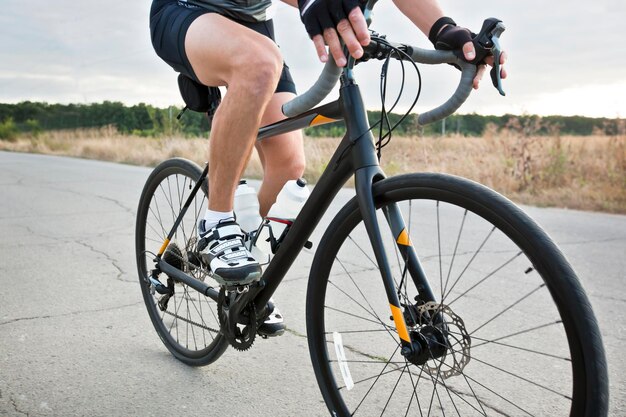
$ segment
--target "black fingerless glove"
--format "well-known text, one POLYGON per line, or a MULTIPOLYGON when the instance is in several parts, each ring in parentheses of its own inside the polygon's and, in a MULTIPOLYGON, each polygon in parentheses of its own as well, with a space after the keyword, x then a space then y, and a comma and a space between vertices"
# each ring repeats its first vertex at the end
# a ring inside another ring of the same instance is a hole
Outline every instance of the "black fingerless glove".
POLYGON ((317 35, 322 34, 325 29, 330 28, 335 28, 340 21, 347 18, 349 14, 354 8, 359 6, 359 0, 298 0, 298 6, 300 11, 301 19, 310 37, 312 38, 317 35))
POLYGON ((475 34, 469 31, 468 29, 457 26, 453 19, 446 17, 442 17, 434 23, 429 33, 429 39, 438 50, 460 50, 466 42, 471 42, 475 34))

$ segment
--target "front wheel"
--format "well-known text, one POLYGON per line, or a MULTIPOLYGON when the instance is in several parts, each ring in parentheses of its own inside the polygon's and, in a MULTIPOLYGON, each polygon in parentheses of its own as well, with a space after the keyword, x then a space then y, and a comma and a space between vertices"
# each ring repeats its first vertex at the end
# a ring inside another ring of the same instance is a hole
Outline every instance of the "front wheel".
POLYGON ((423 303, 401 253, 388 227, 381 227, 403 313, 412 339, 426 340, 429 352, 421 361, 403 354, 382 281, 355 199, 346 205, 334 219, 320 243, 313 262, 307 296, 307 331, 312 361, 322 394, 332 415, 395 416, 417 415, 492 416, 607 416, 608 384, 605 358, 600 333, 589 302, 572 268, 544 231, 507 199, 476 183, 456 177, 437 174, 413 174, 386 179, 373 186, 379 224, 386 225, 385 208, 394 205, 402 212, 411 244, 418 255, 436 300, 423 303))

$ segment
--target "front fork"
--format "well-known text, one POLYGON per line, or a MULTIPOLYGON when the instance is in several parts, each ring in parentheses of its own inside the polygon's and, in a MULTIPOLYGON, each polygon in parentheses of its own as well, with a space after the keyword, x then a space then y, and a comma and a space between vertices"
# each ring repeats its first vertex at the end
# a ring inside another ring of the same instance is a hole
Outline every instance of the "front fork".
MULTIPOLYGON (((373 195, 374 182, 385 178, 380 166, 361 93, 351 76, 351 70, 345 70, 341 78, 342 86, 340 90, 341 102, 347 129, 349 139, 352 144, 351 161, 355 174, 355 184, 357 199, 362 216, 381 274, 396 329, 402 345, 403 356, 415 355, 420 343, 413 340, 406 323, 388 259, 386 254, 376 213, 373 195)), ((407 229, 397 204, 391 204, 384 212, 400 252, 405 259, 412 280, 419 292, 418 301, 435 301, 434 297, 418 258, 410 242, 407 229)))
MULTIPOLYGON (((403 357, 417 357, 423 349, 423 338, 414 338, 409 331, 399 297, 399 293, 391 271, 391 267, 384 246, 380 228, 376 215, 373 193, 374 182, 385 177, 379 166, 367 166, 359 169, 355 172, 355 183, 357 198, 362 217, 369 237, 385 288, 396 330, 401 341, 403 357)), ((403 274, 407 272, 418 291, 417 302, 421 304, 431 301, 435 301, 435 297, 427 279, 418 257, 411 243, 405 221, 397 204, 393 203, 384 207, 383 212, 400 253, 407 269, 403 274)), ((420 320, 416 316, 412 321, 416 323, 420 320)))

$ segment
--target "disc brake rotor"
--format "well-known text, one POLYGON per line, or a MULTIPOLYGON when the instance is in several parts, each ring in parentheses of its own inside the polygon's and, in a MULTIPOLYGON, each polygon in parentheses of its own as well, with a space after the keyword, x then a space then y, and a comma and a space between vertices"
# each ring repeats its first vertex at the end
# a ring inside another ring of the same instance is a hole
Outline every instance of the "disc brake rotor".
POLYGON ((418 307, 422 317, 431 317, 427 321, 422 323, 424 327, 430 327, 436 329, 442 333, 447 341, 447 345, 446 354, 435 360, 429 360, 423 365, 423 369, 432 376, 437 378, 444 379, 457 375, 461 375, 464 368, 469 362, 471 358, 470 353, 471 339, 465 327, 463 320, 447 306, 433 302, 428 302, 418 307))

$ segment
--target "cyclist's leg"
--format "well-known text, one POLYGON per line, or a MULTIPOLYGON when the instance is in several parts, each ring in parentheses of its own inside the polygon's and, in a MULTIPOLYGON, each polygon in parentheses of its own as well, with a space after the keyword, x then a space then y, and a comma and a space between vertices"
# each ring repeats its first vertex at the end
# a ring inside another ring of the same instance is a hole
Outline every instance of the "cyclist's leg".
MULTIPOLYGON (((256 147, 264 170, 263 182, 259 191, 260 215, 265 216, 276 199, 277 194, 288 180, 300 178, 303 174, 305 167, 305 159, 303 145, 303 139, 301 131, 296 131, 264 139, 257 143, 256 147)), ((267 107, 262 119, 262 126, 284 119, 281 108, 284 103, 296 96, 290 92, 277 92, 273 97, 267 107)))
POLYGON ((200 237, 198 248, 202 258, 209 266, 218 282, 226 284, 245 284, 258 279, 262 272, 260 266, 243 243, 244 236, 232 217, 234 193, 253 147, 261 118, 275 90, 283 67, 280 52, 272 40, 244 26, 217 14, 209 13, 198 16, 190 25, 185 38, 185 52, 196 78, 204 85, 227 85, 228 92, 213 118, 209 147, 209 192, 208 209, 205 218, 198 226, 200 237))
POLYGON ((209 206, 211 210, 226 212, 232 210, 234 191, 244 169, 255 140, 257 131, 266 107, 271 99, 279 79, 283 63, 279 50, 272 40, 256 32, 215 13, 200 15, 189 27, 185 40, 186 54, 199 81, 206 85, 228 85, 228 92, 217 111, 213 121, 210 139, 209 164, 209 206))

